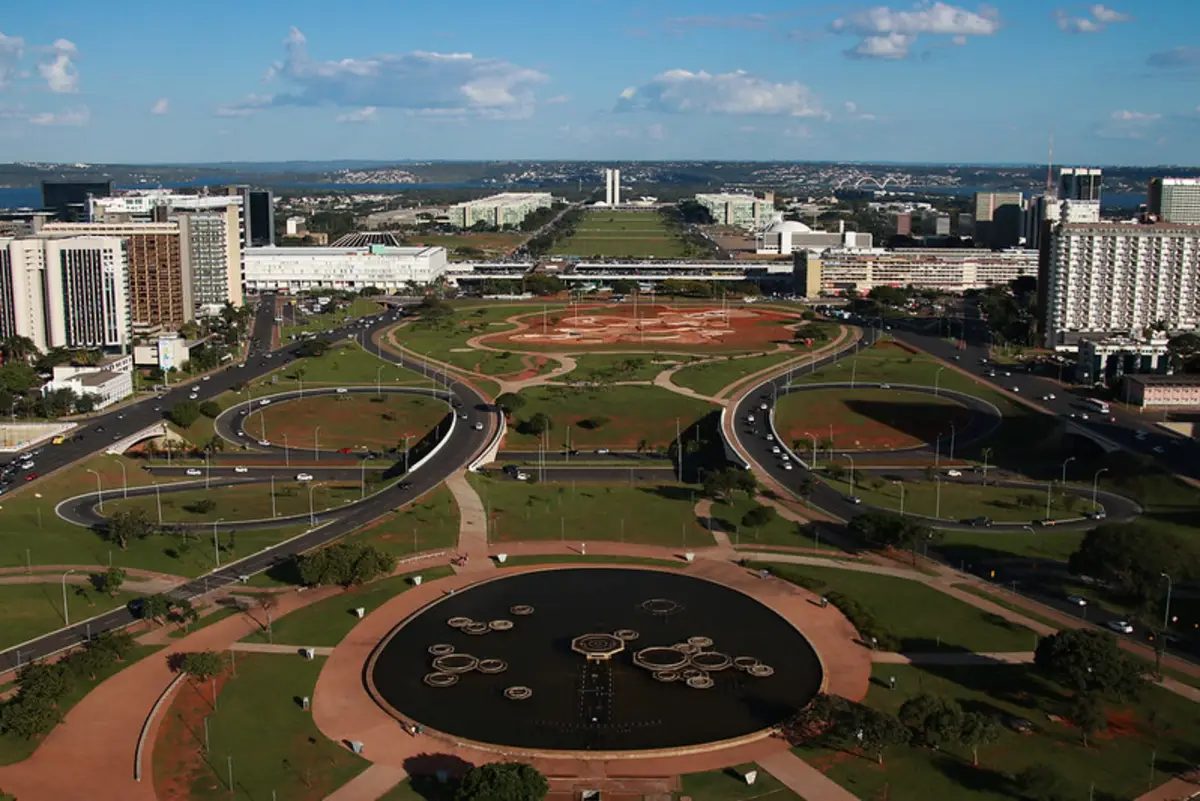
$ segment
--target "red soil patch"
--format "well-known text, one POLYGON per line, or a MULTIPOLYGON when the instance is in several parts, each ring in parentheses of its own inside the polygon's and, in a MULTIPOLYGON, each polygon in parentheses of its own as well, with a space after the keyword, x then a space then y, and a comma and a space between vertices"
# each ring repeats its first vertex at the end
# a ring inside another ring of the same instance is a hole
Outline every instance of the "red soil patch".
POLYGON ((501 332, 484 338, 489 345, 519 348, 540 348, 574 350, 628 349, 629 345, 669 349, 710 351, 763 349, 780 341, 791 342, 793 335, 789 328, 800 321, 797 316, 774 310, 760 309, 739 305, 703 307, 675 307, 663 305, 639 305, 636 312, 632 304, 612 304, 603 306, 583 307, 545 319, 539 314, 522 315, 522 321, 529 327, 516 332, 501 332))
MULTIPOLYGON (((204 721, 213 711, 213 681, 197 682, 189 677, 181 683, 164 715, 154 747, 153 760, 153 776, 156 797, 164 801, 188 801, 192 796, 192 788, 199 784, 215 792, 222 791, 225 787, 206 763, 204 757, 204 721)), ((218 699, 227 676, 223 674, 215 679, 218 699)))
POLYGON ((943 453, 948 451, 950 426, 954 425, 959 432, 964 431, 972 418, 972 412, 959 404, 921 394, 898 391, 870 391, 859 398, 854 390, 815 390, 799 393, 782 400, 776 421, 788 445, 798 440, 808 441, 807 431, 813 433, 820 443, 828 439, 832 425, 834 445, 837 450, 892 450, 918 447, 935 441, 939 434, 943 435, 943 453), (870 406, 870 413, 847 405, 856 401, 870 406))
POLYGON ((394 447, 408 435, 419 440, 444 418, 447 412, 444 404, 417 395, 385 394, 382 402, 375 402, 371 396, 361 394, 346 396, 319 396, 274 404, 254 413, 244 424, 247 433, 256 437, 261 435, 259 413, 264 414, 266 423, 266 438, 274 443, 283 443, 285 434, 290 447, 300 449, 313 448, 315 428, 320 425, 319 447, 328 450, 363 447, 377 449, 394 447), (386 420, 384 415, 391 415, 396 419, 386 420))

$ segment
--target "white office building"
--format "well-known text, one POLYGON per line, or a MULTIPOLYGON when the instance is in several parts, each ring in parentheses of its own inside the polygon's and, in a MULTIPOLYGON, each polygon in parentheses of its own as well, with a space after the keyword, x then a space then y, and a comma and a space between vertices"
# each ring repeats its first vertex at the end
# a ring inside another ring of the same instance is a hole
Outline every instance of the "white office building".
POLYGON ((1031 198, 1024 213, 1024 224, 1023 235, 1025 246, 1031 249, 1040 249, 1051 227, 1064 223, 1097 223, 1101 221, 1099 200, 1062 199, 1049 195, 1042 195, 1031 198))
POLYGON ((606 204, 610 206, 617 206, 621 205, 621 174, 619 169, 605 169, 606 189, 606 204))
POLYGON ((197 312, 204 314, 217 314, 227 301, 237 308, 244 304, 242 281, 242 247, 240 239, 238 206, 228 205, 216 211, 179 213, 174 218, 180 227, 184 272, 191 280, 191 296, 197 312))
POLYGON ((846 232, 843 225, 842 230, 835 232, 816 231, 802 222, 782 220, 771 224, 756 235, 756 255, 789 255, 798 250, 812 250, 823 251, 829 248, 871 248, 873 244, 873 236, 867 233, 846 232))
POLYGON ((1067 350, 1076 348, 1079 339, 1086 335, 1141 337, 1144 330, 1162 321, 1172 331, 1196 329, 1200 321, 1200 225, 1101 223, 1064 224, 1052 230, 1042 282, 1045 288, 1044 321, 1045 346, 1067 350))
POLYGON ((489 197, 463 202, 450 207, 447 215, 452 225, 461 228, 470 228, 474 225, 481 222, 497 228, 518 227, 528 215, 537 210, 551 207, 554 199, 550 193, 502 193, 489 197))
POLYGON ((767 192, 762 198, 751 194, 697 194, 694 200, 709 211, 716 224, 743 228, 749 230, 758 230, 773 222, 775 213, 773 193, 767 192))
POLYGON ((407 288, 410 284, 427 285, 438 281, 447 270, 447 253, 443 247, 393 247, 373 245, 366 247, 271 247, 250 249, 244 254, 246 288, 251 291, 277 291, 292 292, 320 288, 357 290, 368 287, 375 287, 389 292, 407 288))
POLYGON ((32 239, 0 239, 0 338, 19 336, 32 340, 38 349, 44 352, 47 348, 45 297, 45 253, 43 240, 32 239))
POLYGON ((1005 284, 1019 277, 1037 275, 1037 251, 1018 249, 991 251, 976 249, 869 249, 830 249, 821 254, 819 258, 810 258, 804 253, 796 253, 797 280, 810 291, 817 288, 822 295, 840 295, 850 290, 865 293, 878 286, 912 287, 954 292, 1005 284))
POLYGON ((52 379, 41 388, 43 393, 65 389, 69 389, 79 396, 89 395, 93 398, 96 409, 102 409, 120 401, 133 394, 133 358, 129 354, 106 357, 97 365, 82 366, 66 365, 54 366, 52 373, 52 379))
POLYGON ((1155 178, 1150 181, 1148 195, 1148 212, 1161 222, 1193 225, 1200 224, 1200 178, 1155 178))

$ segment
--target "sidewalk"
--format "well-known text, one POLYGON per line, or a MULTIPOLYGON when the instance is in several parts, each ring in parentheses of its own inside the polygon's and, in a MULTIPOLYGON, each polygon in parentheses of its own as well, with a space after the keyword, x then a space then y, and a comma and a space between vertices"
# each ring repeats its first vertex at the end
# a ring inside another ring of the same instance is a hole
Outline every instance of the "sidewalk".
POLYGON ((858 801, 858 797, 835 783, 818 770, 795 755, 789 750, 781 750, 758 759, 758 764, 783 784, 806 801, 858 801))

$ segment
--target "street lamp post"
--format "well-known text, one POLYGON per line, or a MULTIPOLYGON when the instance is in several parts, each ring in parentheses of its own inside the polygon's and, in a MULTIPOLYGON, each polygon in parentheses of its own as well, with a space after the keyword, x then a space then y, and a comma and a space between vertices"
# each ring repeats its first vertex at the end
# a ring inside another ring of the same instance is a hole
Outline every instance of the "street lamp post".
POLYGON ((223 522, 223 519, 219 519, 213 521, 213 537, 214 559, 217 567, 220 567, 218 532, 218 526, 219 522, 223 522))
POLYGON ((905 500, 905 491, 904 482, 900 481, 893 481, 892 483, 899 486, 900 494, 900 500, 899 513, 902 518, 904 516, 905 500))
POLYGON ((66 580, 67 576, 76 572, 76 569, 70 569, 62 574, 62 594, 63 604, 64 626, 69 626, 69 609, 67 600, 66 585, 66 580))
POLYGON ((365 498, 365 470, 367 459, 364 457, 360 464, 360 499, 365 498))
POLYGON ((811 469, 816 469, 817 465, 817 439, 811 432, 805 431, 804 433, 809 437, 812 447, 812 460, 811 469))
POLYGON ((313 495, 315 488, 315 484, 310 483, 308 488, 309 492, 310 520, 310 527, 315 527, 315 515, 313 495))
POLYGON ((1102 468, 1094 474, 1092 492, 1092 499, 1093 511, 1095 511, 1097 507, 1098 489, 1098 479, 1101 474, 1108 471, 1108 468, 1102 468))
POLYGON ((1051 514, 1052 482, 1050 480, 1047 485, 1046 506, 1045 520, 1050 520, 1051 514))
POLYGON ((935 519, 940 519, 940 501, 942 480, 940 476, 935 476, 935 519))
POLYGON ((283 435, 285 454, 285 466, 290 466, 290 453, 289 448, 288 437, 285 432, 283 435))
POLYGON ((159 484, 155 481, 155 495, 158 523, 161 527, 163 523, 160 491, 159 484))
POLYGON ((853 456, 849 454, 844 454, 845 458, 850 462, 850 472, 851 486, 852 490, 851 494, 854 495, 856 491, 855 471, 854 460, 853 456))
POLYGON ((935 452, 935 468, 940 466, 940 445, 942 434, 940 433, 936 435, 935 452))
POLYGON ((210 487, 211 464, 210 457, 206 452, 205 457, 205 487, 207 491, 210 487))
POLYGON ((1063 461, 1062 466, 1061 482, 1064 486, 1066 482, 1066 475, 1067 465, 1071 462, 1076 460, 1076 457, 1072 456, 1073 457, 1069 457, 1063 461))
POLYGON ((96 476, 97 484, 97 490, 98 508, 100 512, 103 512, 103 503, 102 484, 100 474, 95 470, 91 469, 87 469, 86 472, 91 473, 96 476))
POLYGON ((377 395, 382 396, 381 389, 381 373, 386 365, 381 365, 377 368, 376 375, 376 381, 377 395))
POLYGON ((956 437, 956 427, 954 423, 950 423, 951 431, 949 453, 949 458, 952 462, 954 460, 954 456, 956 437))
POLYGON ((406 435, 404 439, 405 443, 405 473, 409 472, 409 442, 413 435, 406 435))
POLYGON ((947 367, 942 366, 937 369, 935 373, 934 392, 935 397, 939 396, 940 386, 940 373, 947 367))
POLYGON ((315 426, 314 435, 314 460, 319 462, 319 433, 321 426, 315 426))
POLYGON ((128 499, 128 488, 126 467, 122 461, 118 459, 113 459, 121 469, 122 474, 123 494, 124 499, 128 499))
POLYGON ((1166 632, 1169 626, 1170 618, 1170 608, 1173 585, 1171 577, 1165 571, 1159 575, 1167 580, 1167 588, 1164 613, 1163 630, 1164 642, 1166 632))

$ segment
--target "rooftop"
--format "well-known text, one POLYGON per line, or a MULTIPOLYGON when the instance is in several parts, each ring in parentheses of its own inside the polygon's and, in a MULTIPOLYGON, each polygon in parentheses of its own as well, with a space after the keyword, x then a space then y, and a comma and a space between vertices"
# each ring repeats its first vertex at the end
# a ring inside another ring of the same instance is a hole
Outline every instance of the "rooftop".
POLYGON ((1185 374, 1175 375, 1135 374, 1126 376, 1129 380, 1137 382, 1147 386, 1200 386, 1200 375, 1189 375, 1185 374))

